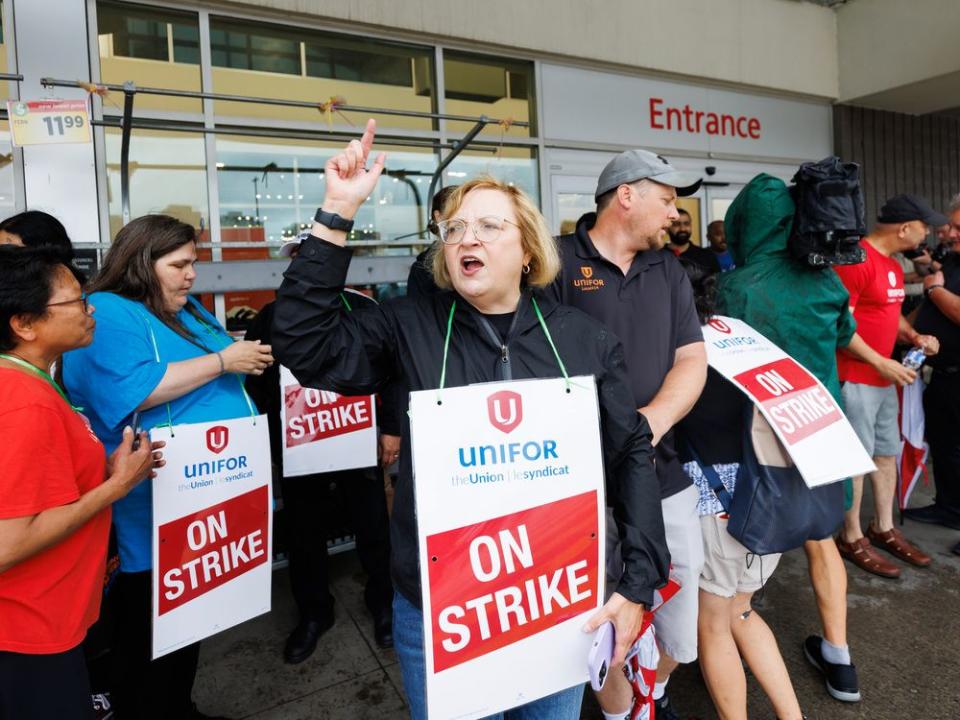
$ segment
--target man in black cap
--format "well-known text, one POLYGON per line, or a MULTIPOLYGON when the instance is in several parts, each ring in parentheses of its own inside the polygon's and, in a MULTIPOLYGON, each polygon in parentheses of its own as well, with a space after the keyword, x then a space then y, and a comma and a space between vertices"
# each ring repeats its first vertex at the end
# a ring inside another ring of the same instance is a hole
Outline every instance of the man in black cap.
MULTIPOLYGON (((605 323, 623 342, 627 369, 636 403, 653 431, 664 525, 674 573, 683 589, 658 611, 655 623, 662 654, 654 690, 658 720, 677 718, 664 693, 668 678, 679 662, 693 662, 697 656, 698 580, 704 560, 697 506, 698 494, 678 462, 672 427, 689 411, 698 398, 706 379, 706 354, 690 283, 675 256, 661 251, 661 236, 679 217, 675 198, 695 193, 702 181, 697 176, 676 171, 665 159, 645 150, 632 150, 616 156, 601 172, 596 190, 597 212, 581 216, 574 233, 559 238, 563 269, 552 287, 560 301, 579 308, 605 323)), ((621 673, 612 673, 598 698, 605 713, 611 716, 628 713, 633 692, 621 673)), ((617 566, 618 552, 609 552, 608 574, 616 577, 623 568, 617 566)), ((616 538, 608 538, 608 550, 614 550, 616 538)))
MULTIPOLYGON (((940 269, 924 278, 924 301, 914 322, 917 331, 936 335, 941 343, 941 352, 929 361, 934 373, 923 397, 926 433, 933 461, 936 495, 934 504, 925 507, 905 510, 905 516, 915 521, 939 524, 960 531, 960 392, 960 254, 955 250, 960 244, 953 243, 943 259, 940 269)), ((949 209, 950 239, 960 240, 960 194, 954 198, 949 209)), ((954 553, 960 554, 960 543, 953 548, 954 553)))
MULTIPOLYGON (((899 405, 895 384, 870 365, 841 349, 837 354, 838 371, 846 414, 865 449, 872 456, 877 469, 871 476, 875 513, 865 535, 859 520, 863 489, 863 476, 853 478, 852 506, 845 513, 844 525, 836 541, 841 555, 859 568, 882 577, 899 578, 901 568, 877 551, 881 548, 903 562, 919 567, 930 566, 932 558, 910 542, 894 524, 893 513, 897 480, 896 457, 900 448, 899 405)), ((859 243, 867 255, 863 263, 834 267, 850 296, 850 305, 860 337, 881 356, 890 357, 897 342, 921 348, 927 356, 935 355, 940 347, 935 336, 919 334, 901 313, 905 293, 903 267, 891 256, 895 253, 912 251, 920 247, 932 228, 944 224, 947 218, 933 210, 921 198, 910 195, 898 195, 885 202, 874 229, 859 243)))

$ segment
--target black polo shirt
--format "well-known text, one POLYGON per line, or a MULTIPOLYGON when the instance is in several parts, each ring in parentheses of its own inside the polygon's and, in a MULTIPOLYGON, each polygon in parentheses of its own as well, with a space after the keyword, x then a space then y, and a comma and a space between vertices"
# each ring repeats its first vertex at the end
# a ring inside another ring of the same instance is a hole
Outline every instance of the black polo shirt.
POLYGON ((706 273, 721 273, 721 267, 717 254, 710 250, 690 244, 684 252, 677 257, 682 257, 685 261, 702 267, 706 273))
MULTIPOLYGON (((940 350, 937 355, 929 357, 926 362, 934 368, 951 369, 960 367, 960 327, 956 324, 937 307, 931 298, 923 302, 914 323, 914 328, 917 332, 936 336, 940 344, 940 350)), ((960 296, 960 254, 951 252, 947 255, 942 264, 942 271, 944 275, 944 285, 947 290, 960 296)), ((934 293, 943 291, 933 290, 934 293)))
MULTIPOLYGON (((627 274, 597 251, 588 233, 596 221, 596 213, 589 213, 579 219, 575 233, 558 238, 563 268, 552 286, 558 301, 580 309, 605 324, 623 342, 629 378, 637 406, 642 407, 653 399, 673 365, 676 349, 703 340, 690 283, 678 260, 668 251, 646 251, 637 254, 627 274)), ((663 499, 691 485, 678 460, 672 429, 661 440, 656 449, 657 469, 663 499)))

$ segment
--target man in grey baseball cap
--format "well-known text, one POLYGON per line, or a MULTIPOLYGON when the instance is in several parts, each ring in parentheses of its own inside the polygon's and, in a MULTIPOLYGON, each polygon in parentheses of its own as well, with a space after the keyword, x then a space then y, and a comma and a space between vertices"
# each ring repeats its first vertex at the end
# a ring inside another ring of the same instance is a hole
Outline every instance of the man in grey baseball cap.
POLYGON ((700 187, 702 179, 693 173, 680 172, 673 168, 666 159, 647 150, 635 149, 620 153, 606 165, 600 175, 595 195, 596 199, 623 184, 630 184, 643 179, 647 179, 676 189, 677 195, 683 197, 694 194, 700 187))
MULTIPOLYGON (((697 507, 698 494, 678 462, 672 427, 689 411, 699 396, 706 378, 706 354, 691 287, 682 266, 672 253, 661 252, 662 236, 679 216, 676 199, 697 192, 702 180, 695 175, 677 171, 667 160, 647 150, 629 150, 614 157, 601 172, 595 195, 598 211, 581 216, 574 233, 559 238, 563 268, 552 288, 560 302, 577 307, 603 322, 623 343, 628 376, 638 411, 652 428, 665 533, 672 560, 672 573, 679 581, 682 589, 656 613, 655 625, 662 652, 653 692, 658 720, 674 720, 678 717, 665 693, 668 678, 678 663, 692 663, 697 657, 698 582, 703 563, 703 547, 697 507)), ((623 716, 630 710, 632 690, 622 674, 612 672, 597 699, 605 713, 623 716)), ((608 538, 608 579, 615 580, 620 571, 616 538, 608 538)))

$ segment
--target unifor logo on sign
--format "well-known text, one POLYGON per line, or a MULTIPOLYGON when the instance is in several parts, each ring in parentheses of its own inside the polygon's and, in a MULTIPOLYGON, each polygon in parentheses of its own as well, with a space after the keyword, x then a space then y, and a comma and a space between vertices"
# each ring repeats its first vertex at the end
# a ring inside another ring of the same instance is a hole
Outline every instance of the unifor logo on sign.
POLYGON ((726 334, 730 334, 733 330, 724 321, 717 318, 713 318, 708 321, 709 325, 718 331, 726 334))
POLYGON ((514 391, 504 390, 489 396, 487 400, 489 420, 494 427, 505 433, 510 433, 521 423, 523 415, 522 400, 520 395, 514 391))
POLYGON ((223 425, 219 425, 209 428, 206 432, 206 444, 209 450, 217 454, 225 450, 229 442, 229 428, 223 425))

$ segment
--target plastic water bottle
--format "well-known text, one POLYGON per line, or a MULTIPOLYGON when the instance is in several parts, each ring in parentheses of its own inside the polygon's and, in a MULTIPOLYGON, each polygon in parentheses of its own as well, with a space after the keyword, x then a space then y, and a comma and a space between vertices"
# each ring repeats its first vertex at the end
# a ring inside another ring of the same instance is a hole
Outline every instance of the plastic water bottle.
POLYGON ((903 365, 908 368, 917 371, 922 366, 925 360, 925 353, 921 347, 914 347, 907 352, 904 356, 902 362, 903 365))

